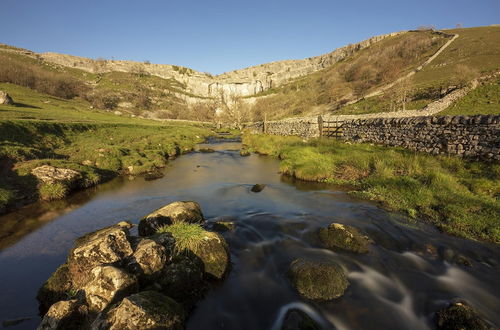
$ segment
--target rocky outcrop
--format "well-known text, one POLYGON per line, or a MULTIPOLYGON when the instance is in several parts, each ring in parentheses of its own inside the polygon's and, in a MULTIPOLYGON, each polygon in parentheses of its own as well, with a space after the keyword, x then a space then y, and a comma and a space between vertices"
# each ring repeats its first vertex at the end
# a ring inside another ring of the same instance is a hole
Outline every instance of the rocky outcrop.
POLYGON ((101 60, 96 60, 75 56, 53 53, 35 54, 40 58, 47 62, 68 67, 75 68, 90 72, 99 73, 116 71, 155 75, 165 79, 174 79, 182 83, 186 87, 186 92, 202 97, 223 95, 250 96, 284 84, 292 80, 325 68, 332 65, 377 42, 386 38, 395 36, 406 32, 400 32, 376 36, 356 44, 352 44, 338 49, 330 53, 314 57, 298 60, 287 60, 268 63, 226 73, 216 76, 173 65, 164 65, 129 61, 101 60))
POLYGON ((288 272, 288 276, 291 283, 300 294, 306 298, 314 300, 326 301, 341 297, 349 284, 342 268, 336 263, 332 261, 318 261, 303 259, 295 259, 291 264, 288 272))
POLYGON ((0 91, 0 105, 12 105, 14 103, 13 100, 9 94, 3 91, 0 91))
POLYGON ((194 202, 179 202, 168 205, 168 218, 177 224, 196 227, 196 235, 203 234, 195 237, 189 236, 189 232, 182 232, 182 237, 188 241, 196 238, 200 241, 195 250, 180 248, 175 238, 167 232, 159 233, 146 237, 130 236, 129 229, 133 226, 129 223, 124 222, 95 231, 76 240, 74 248, 69 252, 66 262, 58 268, 39 291, 37 298, 40 302, 40 309, 45 315, 39 329, 159 329, 183 329, 186 315, 213 284, 222 279, 229 269, 229 255, 227 245, 223 237, 219 234, 202 229, 199 224, 190 224, 185 221, 204 221, 199 205, 194 202))
POLYGON ((75 170, 60 168, 48 165, 45 165, 34 168, 31 172, 37 179, 46 184, 63 183, 70 185, 74 184, 77 180, 81 178, 81 174, 75 170))
POLYGON ((203 223, 204 219, 200 206, 198 203, 191 201, 183 201, 181 202, 174 202, 153 212, 142 219, 139 224, 139 235, 144 236, 153 235, 157 230, 158 228, 178 222, 197 223, 203 223))
POLYGON ((359 233, 357 229, 353 227, 337 223, 332 223, 326 228, 321 228, 318 234, 323 247, 334 250, 341 250, 358 253, 365 253, 369 252, 369 248, 371 241, 369 238, 359 233))

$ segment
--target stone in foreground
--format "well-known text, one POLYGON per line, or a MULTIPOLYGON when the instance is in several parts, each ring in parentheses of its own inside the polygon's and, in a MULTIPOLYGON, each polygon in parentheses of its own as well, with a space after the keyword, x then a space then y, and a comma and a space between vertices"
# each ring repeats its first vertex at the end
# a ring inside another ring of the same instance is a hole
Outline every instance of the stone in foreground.
POLYGON ((196 251, 192 251, 196 256, 200 258, 204 265, 205 273, 218 279, 222 279, 226 273, 229 267, 229 254, 227 245, 225 239, 218 233, 206 231, 202 242, 196 251))
POLYGON ((356 228, 338 223, 332 223, 326 228, 321 228, 319 231, 319 237, 323 246, 323 247, 334 250, 343 250, 358 253, 368 253, 371 241, 368 237, 361 235, 356 228))
POLYGON ((163 269, 166 264, 172 257, 165 247, 151 239, 142 239, 138 244, 133 255, 130 258, 127 268, 133 273, 146 278, 159 272, 163 269))
POLYGON ((144 217, 139 224, 139 235, 144 236, 149 236, 155 234, 158 228, 166 225, 170 225, 177 222, 198 223, 200 224, 204 222, 204 218, 200 206, 197 202, 189 201, 181 201, 177 202, 174 202, 163 207, 144 217))
POLYGON ((166 329, 179 330, 184 329, 185 314, 181 306, 169 297, 153 291, 144 291, 125 298, 119 304, 104 315, 100 315, 92 325, 92 329, 128 330, 143 329, 166 329))
POLYGON ((105 264, 110 264, 121 260, 133 254, 132 248, 128 239, 129 235, 129 229, 133 226, 129 223, 125 222, 120 222, 119 224, 107 227, 97 231, 88 234, 76 240, 74 249, 70 251, 68 258, 69 263, 76 263, 82 271, 88 271, 95 266, 105 264))
POLYGON ((44 317, 37 329, 40 330, 54 330, 77 329, 84 329, 87 321, 87 311, 86 306, 78 302, 75 298, 74 300, 70 300, 60 301, 51 306, 49 310, 44 317))
POLYGON ((102 311, 111 304, 118 301, 129 294, 137 292, 138 288, 137 279, 132 275, 118 268, 111 266, 99 266, 92 269, 90 279, 83 289, 86 301, 91 311, 98 312, 102 311))
POLYGON ((332 261, 315 261, 301 258, 293 261, 288 272, 288 276, 292 284, 301 295, 309 299, 323 301, 331 300, 342 296, 349 285, 343 270, 338 264, 332 261))
POLYGON ((438 330, 456 330, 467 329, 481 330, 492 329, 472 307, 462 302, 456 302, 436 313, 436 325, 438 330))

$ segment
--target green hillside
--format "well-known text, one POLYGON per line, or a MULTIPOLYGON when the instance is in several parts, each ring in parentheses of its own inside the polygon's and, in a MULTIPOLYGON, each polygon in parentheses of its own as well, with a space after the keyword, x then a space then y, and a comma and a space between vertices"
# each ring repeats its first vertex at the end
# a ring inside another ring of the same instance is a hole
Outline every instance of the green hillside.
MULTIPOLYGON (((431 31, 411 31, 395 37, 388 38, 368 48, 362 50, 354 56, 325 69, 297 80, 279 88, 262 93, 266 97, 257 101, 254 109, 257 118, 262 118, 264 113, 270 118, 278 118, 326 113, 327 114, 358 114, 394 111, 405 109, 420 109, 457 88, 465 86, 473 79, 490 75, 500 70, 500 26, 446 30, 444 35, 431 31), (439 56, 412 77, 386 91, 382 95, 366 98, 362 97, 394 81, 398 78, 415 69, 438 50, 453 34, 460 34, 439 56), (357 103, 346 105, 352 101, 360 99, 357 103)), ((487 95, 498 95, 500 91, 497 79, 486 79, 472 96, 473 100, 454 106, 454 114, 500 113, 497 97, 487 95), (478 108, 468 104, 484 104, 478 108)))

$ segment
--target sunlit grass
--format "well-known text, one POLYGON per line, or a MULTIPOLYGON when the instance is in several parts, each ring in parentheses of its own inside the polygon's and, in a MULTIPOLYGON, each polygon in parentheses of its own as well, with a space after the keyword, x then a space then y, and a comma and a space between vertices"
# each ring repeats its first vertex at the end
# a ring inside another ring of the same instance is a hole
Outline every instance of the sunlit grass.
POLYGON ((486 240, 500 244, 500 165, 496 163, 486 163, 467 161, 456 157, 432 156, 403 149, 365 144, 347 144, 332 140, 313 139, 306 143, 299 138, 258 135, 246 135, 243 140, 250 150, 259 152, 263 148, 267 154, 281 158, 280 170, 284 173, 303 180, 327 182, 348 185, 354 189, 351 193, 360 197, 380 202, 388 209, 404 213, 413 218, 420 218, 428 220, 444 231, 467 238, 486 240))

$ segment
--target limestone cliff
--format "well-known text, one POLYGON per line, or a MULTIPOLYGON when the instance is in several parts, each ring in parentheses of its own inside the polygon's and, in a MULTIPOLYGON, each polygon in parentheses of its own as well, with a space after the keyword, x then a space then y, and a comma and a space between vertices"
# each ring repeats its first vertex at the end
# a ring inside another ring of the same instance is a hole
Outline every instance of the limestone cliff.
POLYGON ((45 61, 68 67, 71 67, 94 73, 115 71, 128 72, 146 73, 168 79, 172 78, 186 85, 186 92, 203 97, 218 96, 222 91, 225 95, 246 96, 254 95, 271 88, 282 85, 291 80, 322 69, 344 59, 357 51, 367 47, 385 38, 398 35, 405 32, 398 32, 379 36, 376 36, 356 44, 345 46, 330 53, 305 59, 277 61, 230 72, 215 76, 195 71, 191 69, 173 65, 153 64, 140 62, 116 60, 95 60, 76 56, 54 53, 42 53, 36 55, 45 61))

